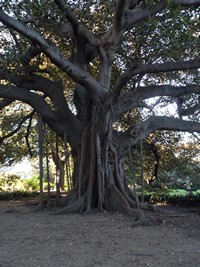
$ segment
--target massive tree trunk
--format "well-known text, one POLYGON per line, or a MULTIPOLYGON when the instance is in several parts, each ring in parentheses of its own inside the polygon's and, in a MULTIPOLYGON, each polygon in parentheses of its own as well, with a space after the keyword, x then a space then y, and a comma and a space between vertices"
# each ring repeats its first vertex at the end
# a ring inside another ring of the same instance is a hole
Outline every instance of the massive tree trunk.
POLYGON ((75 166, 74 181, 74 187, 69 199, 70 199, 67 206, 63 211, 72 212, 89 212, 94 209, 98 209, 100 211, 105 210, 125 212, 127 214, 138 216, 138 212, 133 211, 137 207, 136 198, 127 185, 124 174, 123 163, 123 157, 120 153, 117 133, 112 129, 112 121, 110 108, 106 107, 102 104, 97 102, 92 102, 90 106, 90 114, 88 117, 88 123, 83 130, 81 144, 73 152, 75 166))

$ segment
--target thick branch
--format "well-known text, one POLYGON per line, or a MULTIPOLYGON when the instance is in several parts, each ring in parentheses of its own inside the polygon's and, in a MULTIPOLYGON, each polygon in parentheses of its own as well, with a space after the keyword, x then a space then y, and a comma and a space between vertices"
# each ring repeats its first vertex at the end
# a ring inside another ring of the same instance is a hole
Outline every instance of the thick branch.
POLYGON ((41 49, 51 60, 51 61, 67 74, 76 82, 82 85, 88 92, 92 98, 98 98, 102 93, 103 95, 103 91, 101 87, 97 81, 91 76, 80 68, 72 63, 64 57, 59 49, 55 46, 49 44, 39 33, 23 24, 21 22, 14 19, 7 15, 0 9, 0 20, 6 25, 19 32, 38 45, 41 49))
POLYGON ((196 122, 188 121, 186 121, 179 119, 169 117, 159 116, 154 116, 156 117, 152 117, 145 121, 140 123, 128 130, 130 134, 136 136, 136 139, 142 139, 146 138, 149 134, 154 132, 158 130, 165 130, 178 131, 191 132, 189 133, 196 132, 200 132, 200 123, 196 122))
POLYGON ((1 72, 0 70, 0 79, 4 79, 9 81, 13 83, 17 86, 21 87, 30 91, 31 90, 43 92, 44 94, 50 98, 56 110, 75 121, 77 120, 75 116, 71 111, 69 108, 68 104, 65 97, 63 93, 63 86, 60 82, 52 81, 44 77, 36 75, 31 75, 31 76, 27 78, 25 74, 25 76, 21 76, 9 71, 2 70, 1 72))
MULTIPOLYGON (((126 29, 126 30, 131 28, 136 24, 155 15, 160 12, 166 8, 167 8, 168 4, 169 1, 165 0, 161 0, 159 4, 155 5, 154 7, 150 9, 146 8, 147 9, 138 8, 136 7, 135 9, 126 11, 125 18, 124 29, 126 29)), ((176 7, 176 5, 183 6, 198 6, 200 5, 200 1, 198 0, 174 0, 173 3, 176 7)))
POLYGON ((140 87, 139 87, 135 90, 131 90, 125 95, 120 96, 119 100, 118 101, 114 107, 116 117, 117 117, 123 113, 135 108, 141 107, 145 107, 143 100, 153 97, 160 96, 168 96, 177 97, 191 93, 200 94, 200 86, 196 85, 190 85, 179 87, 174 86, 170 85, 162 85, 158 86, 140 87))
POLYGON ((118 42, 119 41, 121 32, 123 28, 124 14, 124 12, 126 4, 126 0, 119 0, 117 1, 116 10, 114 16, 113 26, 112 37, 111 41, 112 41, 115 46, 118 42))
POLYGON ((79 25, 78 20, 77 20, 75 15, 70 11, 69 12, 68 5, 62 0, 54 0, 54 1, 64 14, 67 19, 68 19, 71 24, 73 28, 74 33, 76 33, 78 31, 79 25))
POLYGON ((104 46, 100 46, 99 49, 100 64, 99 71, 99 76, 98 81, 104 89, 104 90, 109 91, 111 76, 112 64, 112 60, 110 60, 110 57, 112 57, 112 51, 111 53, 107 51, 102 47, 104 46))
POLYGON ((76 144, 80 142, 82 129, 80 123, 79 123, 73 118, 66 116, 66 117, 61 114, 58 112, 54 112, 46 102, 41 96, 20 87, 8 85, 0 85, 0 97, 23 101, 33 107, 37 113, 41 115, 44 121, 59 135, 63 136, 64 132, 68 132, 69 133, 69 137, 74 141, 76 141, 76 144))
POLYGON ((135 9, 131 10, 127 10, 125 16, 125 20, 124 27, 126 30, 131 28, 136 24, 140 22, 145 20, 145 19, 149 18, 154 15, 163 10, 167 7, 167 2, 166 0, 162 0, 161 2, 154 7, 150 9, 146 8, 147 9, 138 8, 136 7, 135 9))
POLYGON ((1 100, 0 103, 0 109, 2 109, 7 106, 11 104, 14 100, 5 98, 6 99, 1 100))
POLYGON ((180 131, 188 132, 192 133, 195 132, 199 132, 200 134, 200 123, 196 122, 188 121, 183 120, 170 117, 160 116, 154 116, 145 121, 132 126, 125 132, 121 134, 119 138, 119 143, 122 145, 119 147, 119 151, 121 155, 130 147, 135 146, 140 140, 144 140, 146 138, 152 133, 158 130, 180 131))
POLYGON ((194 6, 192 5, 196 6, 200 6, 200 0, 175 0, 172 2, 176 5, 187 6, 194 6))
POLYGON ((42 113, 47 115, 49 111, 49 114, 50 116, 54 113, 50 108, 44 99, 40 96, 35 93, 28 91, 25 89, 21 87, 9 85, 1 85, 0 83, 0 97, 5 98, 22 101, 28 104, 33 107, 36 111, 37 112, 42 114, 42 113))
POLYGON ((142 88, 143 87, 138 87, 135 93, 133 93, 133 97, 135 97, 145 99, 158 96, 171 96, 176 97, 184 95, 190 93, 200 94, 200 86, 198 85, 193 85, 179 86, 165 85, 161 85, 159 86, 150 86, 142 88))
POLYGON ((196 60, 183 61, 175 62, 169 62, 158 64, 160 63, 152 64, 139 64, 132 66, 125 71, 117 80, 115 84, 113 89, 115 93, 119 94, 120 92, 130 79, 134 76, 138 74, 156 73, 167 72, 183 70, 197 69, 200 68, 200 60, 198 59, 196 60))
MULTIPOLYGON (((85 39, 88 43, 94 46, 99 46, 100 44, 100 40, 91 32, 88 29, 81 25, 79 25, 78 32, 78 33, 80 37, 85 39)), ((61 37, 72 38, 74 35, 72 25, 69 23, 65 23, 59 26, 59 34, 61 37)), ((97 54, 97 50, 93 51, 93 49, 91 49, 91 53, 96 55, 97 54)))
POLYGON ((149 134, 154 132, 158 130, 167 130, 176 131, 191 132, 189 133, 196 132, 200 132, 200 122, 186 121, 174 118, 168 117, 156 116, 158 117, 152 117, 133 128, 133 131, 137 133, 138 136, 139 134, 140 139, 143 139, 149 135, 149 134))
POLYGON ((11 71, 9 70, 0 70, 0 79, 4 79, 16 85, 17 86, 25 88, 29 90, 33 90, 42 92, 53 100, 55 97, 56 90, 57 91, 63 90, 61 88, 61 84, 60 84, 57 82, 52 81, 42 76, 32 74, 31 76, 23 75, 18 75, 16 71, 16 70, 11 71))

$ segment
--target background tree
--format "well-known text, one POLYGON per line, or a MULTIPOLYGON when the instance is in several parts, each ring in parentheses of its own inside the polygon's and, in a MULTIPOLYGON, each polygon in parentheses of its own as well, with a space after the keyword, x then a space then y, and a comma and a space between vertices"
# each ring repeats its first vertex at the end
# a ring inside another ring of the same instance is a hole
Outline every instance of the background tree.
POLYGON ((2 33, 1 38, 3 45, 1 49, 3 57, 0 74, 1 80, 0 90, 1 104, 2 109, 9 105, 15 100, 28 104, 58 136, 64 139, 64 135, 71 148, 74 162, 73 188, 64 211, 73 212, 88 212, 94 208, 112 210, 118 210, 134 215, 137 220, 138 212, 134 209, 136 205, 136 197, 128 187, 124 174, 124 159, 128 149, 136 147, 141 141, 146 142, 149 135, 159 130, 200 132, 199 113, 199 100, 198 69, 200 65, 198 50, 198 1, 167 1, 163 0, 137 1, 120 0, 111 2, 101 1, 17 1, 9 3, 3 0, 0 15, 2 33), (125 128, 121 126, 121 118, 129 113, 134 121, 125 128), (160 107, 166 107, 173 103, 177 105, 177 110, 164 115, 160 107), (155 102, 148 101, 155 97, 155 102), (134 117, 139 114, 139 118, 134 117))

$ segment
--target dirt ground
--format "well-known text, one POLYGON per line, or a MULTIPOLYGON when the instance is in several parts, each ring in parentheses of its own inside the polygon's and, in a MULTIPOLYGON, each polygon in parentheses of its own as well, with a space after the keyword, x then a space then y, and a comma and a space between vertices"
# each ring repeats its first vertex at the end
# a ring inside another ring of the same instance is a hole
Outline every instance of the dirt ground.
POLYGON ((166 212, 153 213, 151 212, 147 213, 147 225, 139 226, 132 226, 131 218, 125 216, 117 213, 95 213, 88 215, 80 215, 76 214, 66 215, 55 215, 51 212, 34 212, 32 207, 23 202, 8 202, 0 201, 0 267, 46 267, 60 267, 64 266, 75 267, 96 267, 100 266, 107 267, 132 267, 136 266, 165 267, 196 267, 200 266, 200 208, 181 208, 166 206, 161 207, 166 212))

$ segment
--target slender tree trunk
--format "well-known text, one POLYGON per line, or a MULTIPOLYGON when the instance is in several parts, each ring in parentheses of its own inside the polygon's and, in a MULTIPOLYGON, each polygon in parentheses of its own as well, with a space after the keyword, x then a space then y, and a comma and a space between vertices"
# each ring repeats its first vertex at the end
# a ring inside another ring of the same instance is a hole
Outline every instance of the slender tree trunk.
POLYGON ((49 147, 48 132, 47 125, 44 126, 46 126, 45 129, 45 141, 46 147, 45 145, 46 150, 45 148, 46 152, 45 150, 46 158, 46 176, 48 185, 47 200, 47 208, 49 211, 51 207, 50 206, 51 195, 50 188, 50 180, 49 165, 49 147))
POLYGON ((58 136, 56 136, 56 178, 55 176, 56 182, 55 180, 56 184, 56 206, 59 207, 60 205, 60 197, 61 199, 60 194, 60 176, 59 161, 59 154, 58 156, 59 151, 57 150, 59 150, 58 145, 58 136))
POLYGON ((144 193, 145 189, 144 176, 144 167, 143 152, 143 145, 141 139, 140 141, 140 151, 141 167, 141 203, 144 203, 144 193))
POLYGON ((132 175, 133 185, 134 194, 136 198, 137 208, 139 208, 139 200, 136 193, 136 184, 135 173, 133 163, 133 161, 130 148, 129 149, 128 153, 129 151, 129 156, 131 171, 132 175))
POLYGON ((65 160, 66 174, 67 190, 67 191, 71 191, 72 187, 71 175, 70 160, 69 161, 70 154, 68 148, 67 139, 67 135, 65 131, 64 136, 64 152, 65 160))
POLYGON ((38 135, 39 151, 39 172, 40 186, 39 203, 39 208, 43 209, 43 199, 44 201, 43 192, 43 124, 41 116, 38 113, 38 135))

